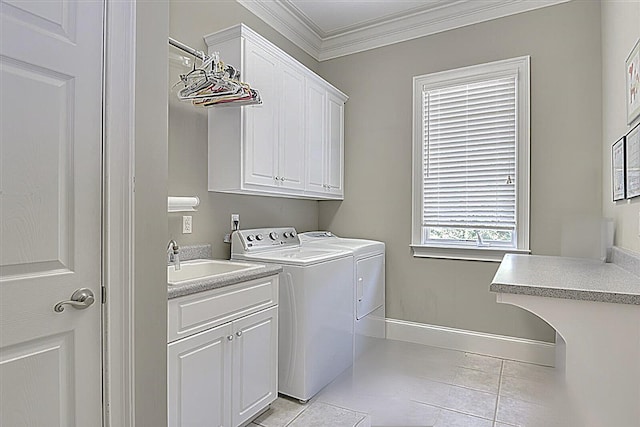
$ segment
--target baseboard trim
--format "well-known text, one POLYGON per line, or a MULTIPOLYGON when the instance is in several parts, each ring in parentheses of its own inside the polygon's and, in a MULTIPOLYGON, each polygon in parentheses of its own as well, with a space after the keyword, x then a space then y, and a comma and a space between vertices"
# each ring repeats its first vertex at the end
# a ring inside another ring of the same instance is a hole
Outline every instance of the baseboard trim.
POLYGON ((387 318, 386 323, 386 339, 409 342, 443 348, 468 352, 548 366, 555 366, 555 344, 539 341, 451 328, 387 318))

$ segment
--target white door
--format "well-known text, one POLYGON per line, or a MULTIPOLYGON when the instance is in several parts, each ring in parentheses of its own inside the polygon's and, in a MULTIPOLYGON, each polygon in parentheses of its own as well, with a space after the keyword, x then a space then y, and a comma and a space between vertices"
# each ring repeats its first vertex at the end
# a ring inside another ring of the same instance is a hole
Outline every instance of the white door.
POLYGON ((282 65, 281 120, 279 147, 279 174, 282 181, 281 186, 287 188, 304 190, 304 184, 305 157, 304 128, 304 77, 301 72, 283 63, 282 65))
POLYGON ((331 193, 342 196, 344 191, 343 186, 343 171, 344 135, 343 125, 344 117, 344 102, 330 93, 328 96, 328 111, 327 115, 328 125, 328 137, 327 168, 327 181, 328 189, 331 193))
POLYGON ((231 340, 233 339, 231 322, 168 344, 168 427, 226 427, 231 425, 230 407, 231 403, 230 389, 231 385, 231 357, 232 349, 231 340))
POLYGON ((103 2, 58 0, 40 1, 1 0, 0 9, 0 388, 0 426, 71 426, 92 427, 101 425, 101 211, 101 144, 103 2), (62 312, 54 312, 55 303, 68 300, 78 288, 89 288, 97 301, 86 309, 76 309, 67 304, 62 312))
POLYGON ((232 400, 233 410, 233 425, 238 426, 255 416, 277 397, 278 331, 278 307, 273 307, 239 319, 233 322, 233 357, 234 361, 233 368, 232 400))
POLYGON ((307 175, 306 190, 318 193, 322 193, 326 192, 326 140, 326 96, 327 92, 324 88, 308 79, 306 81, 306 117, 305 122, 306 126, 307 156, 306 160, 307 164, 307 175))
POLYGON ((246 136, 244 173, 246 183, 272 187, 279 185, 278 174, 278 148, 279 128, 278 124, 279 112, 280 81, 279 62, 275 56, 261 47, 256 45, 247 39, 245 45, 245 74, 244 79, 260 90, 263 104, 245 108, 243 112, 246 118, 246 136))

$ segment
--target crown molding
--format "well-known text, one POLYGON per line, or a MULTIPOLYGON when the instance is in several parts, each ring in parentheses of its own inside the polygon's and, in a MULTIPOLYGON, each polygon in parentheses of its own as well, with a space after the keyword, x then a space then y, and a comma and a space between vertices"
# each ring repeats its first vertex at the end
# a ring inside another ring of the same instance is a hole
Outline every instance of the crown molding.
POLYGON ((280 2, 272 1, 246 0, 238 0, 236 1, 299 47, 315 59, 319 61, 322 39, 314 30, 309 27, 295 14, 288 8, 280 2))
POLYGON ((281 1, 236 0, 242 5, 275 29, 317 60, 322 61, 405 41, 490 20, 567 2, 571 0, 488 0, 484 1, 470 0, 462 0, 439 7, 416 11, 384 20, 378 21, 337 34, 323 37, 315 26, 291 4, 287 0, 281 1))

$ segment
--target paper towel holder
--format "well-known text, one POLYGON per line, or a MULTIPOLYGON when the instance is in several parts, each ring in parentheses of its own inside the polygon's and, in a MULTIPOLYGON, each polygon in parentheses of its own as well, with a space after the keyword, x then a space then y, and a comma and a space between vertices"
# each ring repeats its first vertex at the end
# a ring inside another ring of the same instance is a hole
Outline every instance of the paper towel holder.
POLYGON ((197 196, 189 197, 182 197, 168 196, 168 213, 177 212, 191 212, 196 211, 196 209, 199 205, 200 201, 197 196))

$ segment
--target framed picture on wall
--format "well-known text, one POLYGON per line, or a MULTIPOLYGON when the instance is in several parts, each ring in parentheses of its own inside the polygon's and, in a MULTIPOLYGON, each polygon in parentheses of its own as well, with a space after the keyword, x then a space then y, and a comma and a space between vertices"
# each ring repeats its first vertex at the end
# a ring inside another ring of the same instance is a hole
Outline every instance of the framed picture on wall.
POLYGON ((629 198, 640 196, 640 122, 626 136, 626 141, 624 145, 626 146, 625 154, 626 176, 626 197, 629 198))
POLYGON ((623 137, 612 145, 612 180, 613 202, 625 199, 625 137, 623 137))
POLYGON ((626 100, 627 122, 630 125, 640 114, 640 38, 635 44, 635 45, 625 62, 626 86, 626 100))

